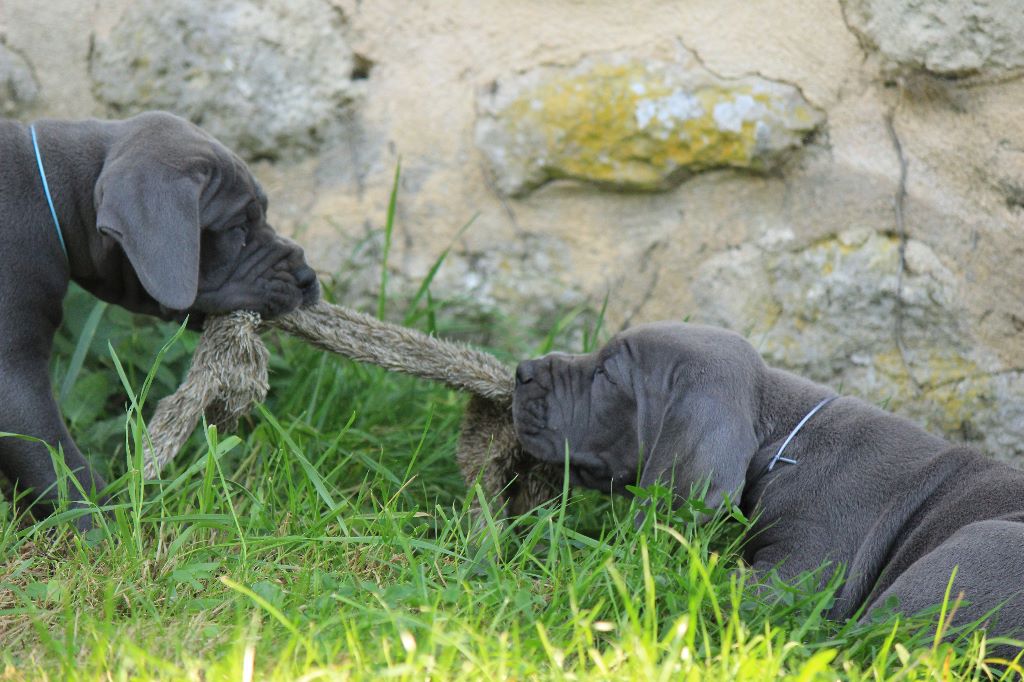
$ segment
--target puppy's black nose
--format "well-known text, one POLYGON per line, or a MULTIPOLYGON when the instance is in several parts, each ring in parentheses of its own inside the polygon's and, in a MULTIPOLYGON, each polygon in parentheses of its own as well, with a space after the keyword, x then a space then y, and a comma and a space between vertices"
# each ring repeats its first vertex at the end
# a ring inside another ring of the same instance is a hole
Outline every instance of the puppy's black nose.
POLYGON ((297 285, 304 290, 316 285, 317 283, 317 277, 315 272, 312 268, 305 266, 300 269, 295 275, 297 285))
POLYGON ((296 280, 300 288, 302 302, 301 305, 305 307, 315 304, 320 298, 320 289, 318 280, 315 273, 312 269, 307 267, 297 275, 296 280))
POLYGON ((533 381, 535 374, 534 363, 531 361, 524 361, 519 363, 516 370, 516 379, 518 384, 526 384, 533 381))

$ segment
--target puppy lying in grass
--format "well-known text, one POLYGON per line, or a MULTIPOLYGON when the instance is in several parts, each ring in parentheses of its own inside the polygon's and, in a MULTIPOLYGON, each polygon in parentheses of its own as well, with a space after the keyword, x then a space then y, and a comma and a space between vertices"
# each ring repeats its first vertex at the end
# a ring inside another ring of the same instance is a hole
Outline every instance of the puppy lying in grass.
MULTIPOLYGON (((907 420, 784 371, 768 367, 743 337, 723 329, 680 323, 654 323, 621 332, 597 352, 580 355, 553 354, 518 365, 512 414, 523 449, 543 462, 559 464, 568 456, 572 484, 619 493, 632 485, 668 484, 681 501, 696 487, 708 484, 706 503, 715 508, 728 497, 754 522, 743 553, 757 574, 775 571, 786 581, 827 564, 846 567, 846 579, 828 616, 838 620, 869 613, 894 598, 900 613, 912 614, 942 603, 952 580, 952 597, 963 596, 951 626, 987 619, 989 633, 1024 639, 1024 472, 928 433, 907 420)), ((1005 646, 1001 652, 1013 655, 1020 647, 1005 646)))

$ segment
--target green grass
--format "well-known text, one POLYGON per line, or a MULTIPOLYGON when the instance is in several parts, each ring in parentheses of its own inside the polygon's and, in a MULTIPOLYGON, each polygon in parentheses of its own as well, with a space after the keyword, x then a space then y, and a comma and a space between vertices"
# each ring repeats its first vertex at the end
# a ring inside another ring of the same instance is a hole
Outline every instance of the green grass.
MULTIPOLYGON (((67 326, 59 338, 54 375, 79 443, 115 481, 116 498, 101 527, 81 537, 61 525, 18 517, 8 499, 0 504, 0 679, 50 680, 533 679, 675 680, 680 679, 989 679, 981 636, 969 632, 954 642, 935 641, 928 623, 885 620, 869 625, 827 623, 823 618, 834 592, 809 575, 804 589, 781 585, 759 590, 749 585, 738 557, 745 521, 735 512, 697 528, 686 510, 633 527, 636 502, 577 492, 504 525, 470 511, 481 491, 465 487, 452 459, 465 397, 444 388, 331 357, 286 339, 276 342, 269 400, 233 433, 199 432, 159 482, 142 482, 138 469, 141 423, 120 381, 138 393, 150 375, 154 397, 174 389, 196 340, 189 332, 168 348, 158 369, 150 373, 157 351, 176 329, 109 309, 96 314, 86 295, 76 291, 69 302, 67 326)), ((539 343, 565 348, 567 341, 557 330, 539 343)), ((535 348, 497 349, 510 354, 532 352, 535 348)))

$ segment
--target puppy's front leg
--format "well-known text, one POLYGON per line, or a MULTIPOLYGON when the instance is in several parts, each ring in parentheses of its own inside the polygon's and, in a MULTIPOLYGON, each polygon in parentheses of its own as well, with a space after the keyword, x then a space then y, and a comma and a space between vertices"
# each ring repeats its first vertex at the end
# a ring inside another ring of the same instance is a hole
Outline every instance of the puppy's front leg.
MULTIPOLYGON (((65 426, 52 392, 46 359, 27 353, 12 352, 0 356, 0 396, 5 397, 0 407, 0 431, 33 437, 63 451, 64 461, 86 493, 102 490, 106 485, 102 478, 93 472, 71 438, 65 426)), ((56 472, 49 451, 42 443, 9 437, 0 439, 0 468, 18 489, 30 491, 28 499, 41 507, 40 511, 49 512, 56 501, 58 493, 56 472)), ((80 502, 84 498, 72 481, 68 481, 68 499, 80 502)), ((81 529, 91 528, 91 519, 84 515, 75 524, 81 529)))

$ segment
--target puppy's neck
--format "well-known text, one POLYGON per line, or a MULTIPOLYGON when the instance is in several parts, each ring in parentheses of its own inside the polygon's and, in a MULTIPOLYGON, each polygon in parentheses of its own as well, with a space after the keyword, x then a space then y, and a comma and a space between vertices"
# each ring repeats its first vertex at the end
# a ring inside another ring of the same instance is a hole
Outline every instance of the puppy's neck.
MULTIPOLYGON (((69 278, 102 300, 115 303, 135 312, 159 315, 163 311, 144 289, 120 245, 111 237, 100 233, 96 226, 97 218, 96 185, 118 137, 124 133, 125 122, 92 120, 78 121, 41 120, 35 123, 41 153, 48 182, 67 251, 69 278)), ((55 238, 53 258, 64 259, 55 238)), ((140 196, 138 201, 146 201, 148 197, 140 196)), ((38 172, 33 164, 32 172, 38 172)))
POLYGON ((105 251, 104 239, 96 230, 96 216, 94 188, 103 166, 117 123, 94 120, 72 121, 40 120, 34 124, 37 134, 39 149, 57 217, 66 246, 71 279, 78 281, 89 281, 98 277, 97 262, 105 251))
MULTIPOLYGON (((759 442, 758 452, 751 461, 748 477, 757 476, 764 471, 785 440, 811 411, 824 400, 836 395, 834 391, 824 386, 782 370, 767 368, 760 396, 760 409, 755 431, 759 442)), ((820 424, 822 414, 820 410, 800 430, 809 430, 820 424)))

